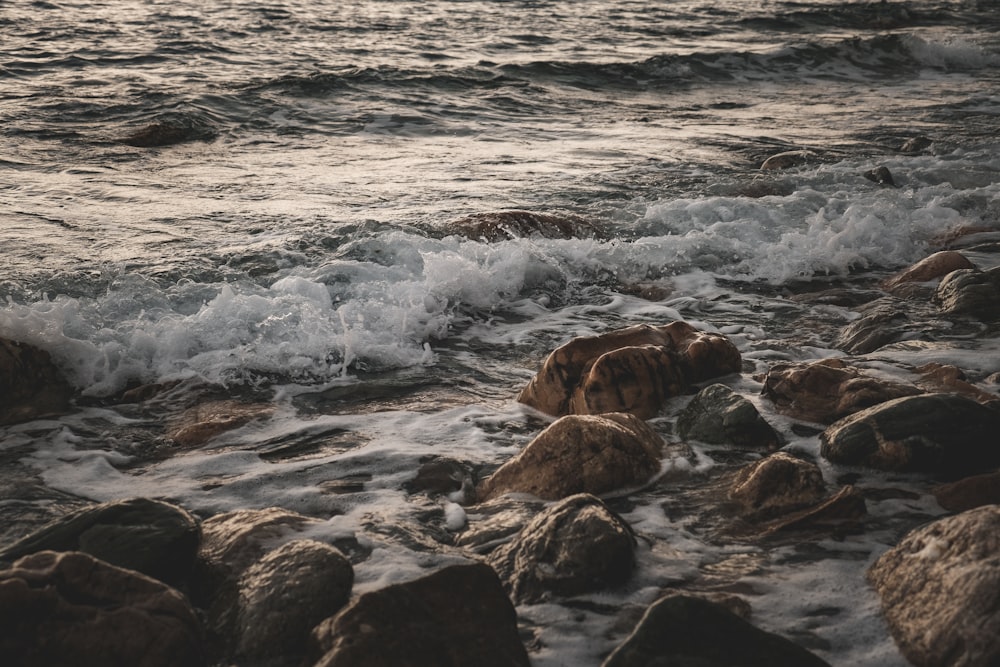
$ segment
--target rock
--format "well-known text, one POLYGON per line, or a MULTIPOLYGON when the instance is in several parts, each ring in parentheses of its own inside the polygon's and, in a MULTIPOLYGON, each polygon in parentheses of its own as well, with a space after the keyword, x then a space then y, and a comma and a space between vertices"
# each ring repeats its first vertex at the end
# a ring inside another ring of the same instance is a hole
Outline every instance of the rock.
POLYGON ((993 322, 1000 319, 1000 266, 986 271, 975 269, 959 269, 948 274, 940 283, 934 296, 934 300, 944 314, 956 316, 969 316, 985 322, 993 322))
POLYGON ((961 512, 985 505, 1000 504, 1000 471, 969 477, 947 484, 938 485, 931 489, 932 493, 942 507, 951 512, 961 512))
POLYGON ((0 572, 0 655, 6 665, 55 667, 77 665, 128 665, 138 667, 171 667, 206 665, 198 620, 192 607, 180 593, 159 581, 133 571, 113 566, 84 553, 43 551, 21 558, 11 568, 0 572))
POLYGON ((741 357, 735 346, 722 335, 698 331, 686 323, 678 321, 661 327, 639 325, 597 336, 576 338, 552 352, 539 372, 519 395, 518 401, 554 416, 570 414, 598 414, 610 412, 629 412, 643 418, 655 416, 667 398, 686 392, 692 384, 741 370, 741 357))
POLYGON ((72 389, 62 374, 53 363, 48 353, 31 345, 0 338, 0 425, 13 424, 66 413, 69 409, 72 389))
POLYGON ((254 659, 305 656, 312 629, 325 619, 332 616, 348 602, 354 578, 353 567, 338 550, 326 544, 311 540, 293 540, 272 551, 247 569, 239 583, 236 655, 254 659))
POLYGON ((433 457, 422 462, 415 477, 404 484, 405 490, 409 493, 425 493, 431 496, 445 495, 456 502, 463 503, 475 501, 475 490, 476 476, 473 470, 466 464, 447 458, 433 457))
POLYGON ((601 667, 666 667, 670 665, 698 667, 820 667, 828 664, 812 654, 783 637, 760 630, 720 605, 698 597, 674 594, 651 605, 629 637, 606 659, 601 667))
POLYGON ((867 179, 881 186, 898 187, 894 181, 891 173, 887 167, 884 166, 880 166, 864 172, 863 176, 867 179))
POLYGON ((660 454, 663 442, 650 426, 637 417, 622 412, 602 415, 570 415, 557 420, 536 437, 515 457, 502 466, 478 488, 478 500, 486 501, 508 492, 528 493, 543 499, 554 500, 578 493, 600 494, 645 483, 660 471, 660 454))
POLYGON ((488 560, 500 577, 512 598, 518 603, 535 603, 545 600, 551 595, 570 596, 612 588, 626 583, 634 567, 635 538, 629 526, 596 497, 588 494, 578 494, 565 499, 540 513, 512 540, 491 553, 488 560))
POLYGON ((781 445, 781 439, 775 430, 768 424, 749 400, 722 384, 713 384, 701 390, 678 416, 676 426, 680 438, 697 440, 708 444, 723 445, 745 448, 778 449, 781 445))
POLYGON ((941 278, 958 269, 974 269, 975 265, 962 254, 956 251, 947 250, 934 253, 906 269, 895 274, 882 282, 882 287, 890 291, 899 286, 907 283, 922 282, 927 282, 941 278))
POLYGON ((243 426, 252 421, 269 418, 273 413, 274 407, 268 404, 244 403, 233 400, 218 400, 197 405, 185 411, 168 429, 167 436, 179 445, 185 447, 196 447, 223 433, 243 426))
POLYGON ((762 170, 777 170, 790 168, 804 164, 816 158, 816 154, 811 151, 805 150, 796 150, 779 153, 771 156, 764 161, 759 168, 762 170))
POLYGON ((314 667, 415 667, 475 665, 479 667, 528 667, 530 662, 518 635, 516 613, 496 574, 487 564, 476 563, 450 566, 417 580, 366 593, 333 617, 322 622, 313 632, 313 639, 321 656, 314 667))
POLYGON ((867 506, 864 496, 850 484, 842 488, 838 493, 816 505, 792 513, 773 520, 765 525, 764 535, 793 530, 831 530, 838 535, 860 531, 859 521, 867 515, 867 506))
POLYGON ((930 146, 933 143, 931 139, 923 136, 916 136, 908 139, 900 146, 899 151, 903 153, 919 153, 930 146))
POLYGON ((446 226, 446 231, 473 239, 493 242, 523 237, 539 236, 552 239, 595 238, 603 238, 608 235, 603 228, 594 222, 575 215, 561 214, 550 214, 521 210, 502 211, 474 214, 452 222, 446 226))
POLYGON ((825 495, 826 489, 822 474, 817 465, 782 452, 777 452, 737 471, 728 493, 729 499, 740 504, 752 517, 793 510, 819 502, 825 495))
POLYGON ((925 394, 891 400, 846 417, 827 428, 821 436, 821 454, 834 463, 865 466, 883 470, 909 472, 922 472, 945 477, 956 477, 993 469, 1000 465, 1000 444, 995 436, 1000 427, 1000 412, 958 394, 925 394))
POLYGON ((881 299, 870 304, 860 318, 843 329, 834 342, 834 346, 850 354, 866 354, 901 339, 904 331, 900 325, 908 323, 909 319, 903 306, 893 300, 881 299))
POLYGON ((931 391, 959 393, 984 404, 1000 402, 1000 395, 986 391, 968 382, 964 372, 956 367, 934 363, 930 363, 915 369, 921 376, 917 384, 931 391))
POLYGON ((54 521, 0 551, 0 560, 9 561, 40 551, 79 551, 116 566, 137 571, 174 586, 182 586, 191 575, 200 539, 200 528, 197 520, 183 508, 161 501, 144 497, 99 504, 79 510, 54 521))
POLYGON ((774 365, 763 379, 762 395, 773 402, 777 411, 794 418, 824 424, 828 424, 868 407, 899 397, 920 394, 921 390, 914 386, 881 379, 866 374, 859 369, 848 365, 842 359, 830 358, 804 364, 798 363, 783 363, 774 365))
POLYGON ((917 667, 983 666, 1000 664, 1000 506, 990 505, 939 520, 909 533, 898 545, 881 556, 868 572, 868 579, 880 596, 883 612, 892 634, 902 654, 917 667))

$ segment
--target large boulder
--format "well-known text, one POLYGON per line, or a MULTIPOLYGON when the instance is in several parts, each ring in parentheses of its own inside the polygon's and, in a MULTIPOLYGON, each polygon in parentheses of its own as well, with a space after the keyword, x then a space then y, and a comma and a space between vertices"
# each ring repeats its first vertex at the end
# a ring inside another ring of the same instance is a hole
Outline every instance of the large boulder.
POLYGON ((539 372, 520 393, 517 400, 555 417, 570 414, 598 414, 610 412, 628 412, 643 418, 651 418, 658 413, 666 399, 687 392, 693 384, 741 370, 741 357, 734 344, 722 335, 699 331, 687 323, 678 321, 662 326, 639 325, 597 336, 576 338, 552 352, 539 372))
POLYGON ((536 437, 516 456, 502 466, 478 487, 478 500, 485 501, 509 492, 529 493, 543 499, 554 500, 578 493, 603 494, 614 490, 645 483, 660 471, 660 454, 664 443, 651 427, 639 418, 629 414, 612 413, 601 415, 570 415, 557 420, 536 437))
POLYGON ((721 605, 699 597, 674 595, 662 599, 650 606, 630 636, 605 660, 602 667, 666 667, 670 666, 707 667, 828 667, 824 661, 785 638, 759 629, 721 605))
POLYGON ((781 446, 781 438, 750 401, 723 384, 713 384, 701 390, 678 416, 676 424, 680 438, 697 440, 708 444, 774 450, 781 446))
POLYGON ((993 322, 1000 318, 1000 266, 986 271, 975 269, 961 269, 948 274, 940 283, 933 298, 943 313, 955 316, 968 316, 987 322, 993 322))
POLYGON ((268 554, 247 569, 239 583, 238 616, 236 634, 236 654, 252 659, 305 656, 312 629, 322 621, 338 612, 349 600, 354 577, 352 565, 338 550, 324 543, 305 539, 288 542, 268 554))
POLYGON ((633 571, 635 538, 629 526, 596 497, 588 494, 579 494, 568 498, 548 508, 536 517, 512 540, 491 553, 488 560, 497 572, 511 596, 517 603, 533 603, 547 599, 550 595, 569 596, 610 588, 625 583, 633 571))
POLYGON ((415 667, 476 665, 480 667, 529 667, 529 659, 518 634, 516 612, 494 571, 486 564, 476 563, 450 566, 420 579, 369 592, 359 597, 335 616, 322 622, 314 629, 313 638, 320 657, 314 667, 415 667))
POLYGON ((0 560, 9 561, 40 551, 81 551, 113 565, 137 571, 175 586, 182 586, 191 574, 200 540, 200 529, 197 519, 182 508, 159 500, 144 498, 135 498, 98 504, 69 514, 52 522, 0 551, 0 560))
POLYGON ((821 436, 821 454, 834 463, 864 466, 882 470, 929 473, 943 477, 958 477, 994 469, 1000 464, 1000 443, 996 436, 1000 426, 1000 412, 961 395, 953 394, 926 394, 895 399, 872 407, 842 419, 826 429, 821 436))
POLYGON ((0 425, 12 424, 65 413, 69 408, 72 389, 62 374, 53 363, 48 353, 31 345, 0 338, 0 425))
POLYGON ((11 568, 0 572, 0 654, 4 665, 60 667, 91 665, 158 667, 198 666, 206 664, 198 619, 193 609, 183 595, 159 581, 136 572, 111 565, 84 553, 43 551, 21 558, 11 568))
POLYGON ((989 666, 1000 664, 1000 506, 989 505, 936 521, 910 533, 894 548, 882 555, 870 569, 867 577, 881 598, 882 608, 892 634, 903 655, 916 667, 989 666))
POLYGON ((771 401, 779 412, 795 418, 818 423, 828 424, 868 407, 899 397, 920 394, 922 390, 914 386, 882 379, 869 375, 837 358, 830 358, 808 363, 779 363, 772 366, 763 379, 762 395, 771 401))

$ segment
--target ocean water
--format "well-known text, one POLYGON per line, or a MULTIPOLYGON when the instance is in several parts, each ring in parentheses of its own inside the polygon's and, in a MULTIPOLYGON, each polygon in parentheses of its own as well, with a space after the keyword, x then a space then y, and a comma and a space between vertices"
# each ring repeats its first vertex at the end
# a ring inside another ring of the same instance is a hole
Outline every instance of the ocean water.
MULTIPOLYGON (((457 534, 480 519, 475 509, 404 492, 421 461, 433 455, 459 460, 487 474, 522 448, 548 421, 513 400, 550 350, 571 338, 629 325, 684 320, 729 335, 743 353, 747 372, 726 381, 753 400, 796 450, 818 456, 818 442, 762 403, 754 376, 778 361, 840 356, 832 341, 859 314, 850 308, 792 300, 792 294, 845 286, 860 289, 942 247, 942 240, 968 227, 990 241, 1000 230, 1000 19, 993 0, 923 0, 878 2, 701 0, 511 0, 59 1, 0 6, 0 335, 47 349, 82 395, 72 415, 0 429, 0 444, 52 494, 5 497, 7 507, 56 508, 60 499, 104 500, 141 494, 170 498, 199 513, 278 505, 322 519, 319 537, 357 539, 368 555, 355 564, 360 593, 462 558, 460 550, 413 533, 457 534), (274 415, 167 458, 141 454, 162 446, 165 422, 207 388, 273 405, 274 415), (607 229, 607 238, 474 240, 449 233, 447 223, 468 215, 514 209, 584 216, 607 229), (131 385, 179 380, 180 384, 145 407, 119 405, 114 398, 131 385), (129 146, 123 139, 154 123, 175 127, 184 141, 160 147, 129 146), (802 150, 806 162, 785 170, 759 170, 767 156, 802 150), (863 175, 878 166, 888 167, 898 187, 881 187, 863 175), (659 299, 640 298, 638 288, 657 288, 659 299)), ((870 501, 868 530, 846 538, 770 543, 725 539, 698 489, 735 458, 694 443, 695 457, 666 460, 667 481, 614 505, 641 535, 637 573, 625 589, 517 609, 537 667, 596 665, 630 630, 629 617, 670 587, 741 591, 752 605, 754 623, 800 642, 834 665, 905 665, 886 633, 862 573, 906 529, 943 512, 923 491, 870 501)), ((858 361, 884 376, 913 380, 912 367, 931 361, 955 363, 975 382, 1000 369, 996 332, 941 325, 858 361)), ((915 481, 854 472, 858 486, 921 488, 915 481)), ((669 441, 680 398, 652 423, 669 441)), ((845 472, 819 460, 833 492, 845 472)), ((970 252, 985 269, 995 256, 970 252)))

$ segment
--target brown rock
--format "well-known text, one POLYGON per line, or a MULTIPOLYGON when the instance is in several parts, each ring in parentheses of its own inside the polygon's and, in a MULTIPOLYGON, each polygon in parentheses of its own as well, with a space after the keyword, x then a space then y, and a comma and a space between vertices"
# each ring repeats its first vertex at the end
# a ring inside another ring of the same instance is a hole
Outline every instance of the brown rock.
POLYGON ((777 452, 739 470, 728 492, 729 499, 739 503, 749 513, 757 516, 796 509, 819 502, 827 492, 820 468, 815 464, 792 456, 783 452, 777 452))
POLYGON ((639 325, 597 336, 576 338, 552 352, 539 372, 518 396, 519 401, 553 416, 569 414, 598 414, 606 412, 629 412, 644 418, 654 417, 666 399, 687 391, 691 385, 717 376, 741 371, 741 359, 737 348, 724 336, 699 331, 687 323, 678 321, 661 327, 639 325))
POLYGON ((906 331, 906 326, 912 326, 905 304, 889 297, 872 302, 865 307, 862 317, 845 327, 834 341, 834 346, 850 354, 866 354, 901 339, 906 331))
POLYGON ((837 533, 856 532, 859 520, 867 515, 867 507, 864 496, 851 485, 844 487, 835 495, 814 506, 800 510, 767 523, 765 534, 794 530, 832 530, 837 533))
POLYGON ((993 322, 1000 319, 1000 266, 986 271, 975 269, 959 269, 948 274, 940 283, 934 296, 934 300, 944 314, 955 316, 969 316, 985 322, 993 322))
POLYGON ((458 234, 473 239, 493 242, 515 238, 537 236, 553 239, 594 238, 602 238, 606 236, 606 231, 594 222, 575 215, 561 214, 550 214, 521 210, 511 210, 474 214, 450 223, 445 227, 449 233, 458 234))
POLYGON ((960 252, 947 250, 935 253, 915 264, 883 281, 882 286, 889 291, 902 284, 916 282, 926 282, 941 278, 955 270, 976 268, 974 264, 960 252))
POLYGON ((606 589, 623 584, 628 580, 634 567, 635 539, 630 527, 597 498, 588 494, 577 494, 548 508, 536 517, 512 540, 491 553, 488 560, 500 577, 512 598, 519 603, 534 603, 547 599, 550 594, 569 596, 606 589))
POLYGON ((962 479, 952 483, 935 486, 931 491, 941 507, 952 512, 961 512, 985 505, 1000 504, 1000 472, 993 472, 962 479))
POLYGON ((968 382, 963 371, 954 366, 931 363, 914 369, 922 376, 917 384, 933 392, 951 392, 958 393, 984 404, 994 403, 1000 401, 1000 395, 986 391, 968 382))
POLYGON ((895 547, 881 556, 869 571, 868 579, 880 596, 883 612, 892 634, 902 654, 917 667, 985 666, 1000 664, 1000 506, 989 505, 936 521, 910 533, 895 547))
POLYGON ((426 577, 364 594, 335 616, 322 622, 313 632, 313 638, 321 657, 314 667, 415 667, 475 665, 479 667, 529 667, 529 659, 518 635, 516 613, 496 574, 487 564, 477 563, 447 567, 426 577))
POLYGON ((798 419, 827 424, 863 409, 895 398, 922 393, 917 387, 880 379, 869 375, 839 359, 831 358, 805 364, 777 364, 770 369, 763 380, 762 395, 772 401, 779 412, 798 419))
POLYGON ((197 405, 185 411, 168 429, 167 436, 179 445, 185 447, 196 447, 225 432, 239 428, 252 421, 269 418, 274 410, 274 406, 267 404, 247 403, 231 400, 218 400, 197 405))
POLYGON ((659 472, 663 441, 643 420, 621 412, 602 415, 570 415, 557 420, 541 433, 518 454, 482 483, 478 490, 478 500, 485 501, 508 492, 528 493, 544 499, 554 500, 578 493, 602 494, 615 490, 644 483, 659 472))
POLYGON ((7 665, 66 667, 78 665, 114 665, 142 667, 170 667, 206 665, 197 617, 191 606, 180 593, 160 582, 139 573, 110 565, 83 553, 43 551, 21 558, 11 569, 0 571, 0 654, 7 665))
POLYGON ((17 423, 65 413, 69 410, 69 402, 73 392, 67 381, 53 363, 48 353, 31 345, 0 338, 0 425, 17 423))

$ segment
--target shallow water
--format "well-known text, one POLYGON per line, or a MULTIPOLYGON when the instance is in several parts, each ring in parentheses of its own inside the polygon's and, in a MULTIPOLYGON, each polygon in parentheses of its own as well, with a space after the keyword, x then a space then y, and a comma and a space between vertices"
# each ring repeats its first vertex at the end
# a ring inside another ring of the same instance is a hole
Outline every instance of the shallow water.
MULTIPOLYGON (((818 459, 818 442, 761 402, 753 376, 776 362, 839 355, 832 341, 859 314, 849 307, 794 300, 793 295, 843 285, 857 290, 939 248, 941 239, 966 226, 1000 231, 1000 21, 991 2, 669 2, 342 2, 118 2, 19 3, 0 12, 1 247, 0 334, 46 348, 83 395, 77 413, 0 430, 5 473, 19 482, 4 504, 42 519, 78 502, 141 495, 168 497, 199 513, 278 505, 323 518, 322 536, 358 540, 358 592, 412 577, 462 554, 426 535, 447 536, 461 524, 461 508, 403 491, 424 456, 453 457, 487 474, 518 451, 547 421, 513 401, 549 351, 574 336, 681 318, 730 336, 745 357, 744 375, 726 381, 755 401, 795 450, 817 457, 833 492, 846 475, 868 495, 869 520, 862 534, 770 542, 733 539, 708 488, 720 474, 749 458, 704 448, 666 461, 663 482, 614 505, 640 534, 639 568, 628 589, 518 609, 535 665, 596 665, 627 633, 638 612, 667 587, 736 591, 750 599, 754 623, 793 638, 835 665, 904 665, 884 631, 862 572, 910 526, 941 513, 920 481, 841 470, 818 459), (518 238, 488 243, 446 234, 444 223, 477 212, 520 209, 580 214, 608 228, 607 240, 518 238), (205 388, 274 404, 277 412, 192 451, 177 452, 163 438, 170 419, 205 388), (153 122, 180 128, 186 141, 165 147, 133 147, 120 140, 153 122), (175 380, 182 383, 146 406, 122 406, 113 398, 130 385, 175 380), (787 150, 809 150, 807 163, 778 172, 758 170, 765 157, 787 150), (862 175, 878 165, 890 169, 898 188, 882 188, 862 175), (636 284, 661 290, 655 301, 634 296, 636 284), (916 153, 901 150, 915 136, 931 142, 916 153)), ((931 361, 955 363, 975 382, 1000 369, 996 330, 939 323, 861 361, 886 376, 913 380, 910 368, 931 361)), ((669 441, 681 398, 652 423, 669 441)), ((988 252, 968 254, 984 268, 997 260, 988 252)))

